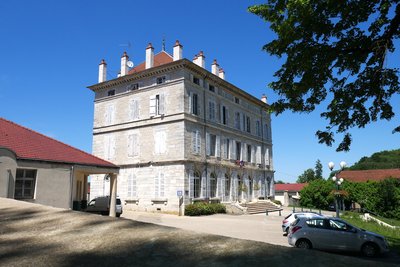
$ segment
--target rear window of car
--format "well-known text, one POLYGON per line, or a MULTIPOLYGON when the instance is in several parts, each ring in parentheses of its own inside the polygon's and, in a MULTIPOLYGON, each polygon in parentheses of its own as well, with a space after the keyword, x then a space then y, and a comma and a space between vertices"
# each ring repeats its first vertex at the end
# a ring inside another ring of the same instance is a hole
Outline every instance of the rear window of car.
POLYGON ((293 226, 297 225, 300 220, 298 217, 297 219, 292 222, 291 225, 292 226, 293 226))
POLYGON ((283 219, 287 219, 293 214, 288 214, 290 215, 288 215, 283 219))
POLYGON ((121 205, 121 201, 118 197, 118 199, 116 199, 116 203, 117 205, 121 205))

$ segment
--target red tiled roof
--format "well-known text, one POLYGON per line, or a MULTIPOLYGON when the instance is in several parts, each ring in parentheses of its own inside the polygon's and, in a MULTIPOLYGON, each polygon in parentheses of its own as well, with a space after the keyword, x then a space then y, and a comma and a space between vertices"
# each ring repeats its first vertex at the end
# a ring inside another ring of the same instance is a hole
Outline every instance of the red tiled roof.
POLYGON ((391 177, 400 179, 400 169, 379 169, 375 170, 344 170, 338 173, 336 176, 344 179, 351 182, 359 182, 376 181, 380 181, 391 177))
POLYGON ((295 183, 291 184, 275 184, 275 191, 287 191, 298 192, 302 190, 307 184, 308 183, 295 183))
MULTIPOLYGON (((173 62, 173 58, 169 54, 164 51, 161 51, 161 52, 155 55, 154 58, 154 67, 155 67, 166 64, 172 62, 173 62)), ((138 65, 130 70, 127 74, 131 74, 139 72, 145 70, 145 62, 143 62, 138 65)))
POLYGON ((18 159, 24 159, 66 163, 88 165, 93 166, 114 168, 118 168, 116 165, 96 157, 90 154, 77 149, 51 138, 2 118, 0 118, 0 147, 4 147, 13 151, 18 159))

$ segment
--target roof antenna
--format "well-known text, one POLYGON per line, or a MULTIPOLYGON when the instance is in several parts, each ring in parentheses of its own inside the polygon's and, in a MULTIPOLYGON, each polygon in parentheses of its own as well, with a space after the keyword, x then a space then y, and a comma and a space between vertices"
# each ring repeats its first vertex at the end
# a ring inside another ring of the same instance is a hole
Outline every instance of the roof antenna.
POLYGON ((163 35, 162 46, 162 51, 165 51, 165 35, 163 35))

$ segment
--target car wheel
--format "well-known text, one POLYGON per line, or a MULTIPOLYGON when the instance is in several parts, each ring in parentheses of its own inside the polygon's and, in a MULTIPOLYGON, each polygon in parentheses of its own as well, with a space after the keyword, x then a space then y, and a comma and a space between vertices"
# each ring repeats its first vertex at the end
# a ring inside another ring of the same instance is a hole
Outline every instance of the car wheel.
POLYGON ((299 248, 306 249, 310 249, 312 248, 311 244, 308 240, 304 239, 301 239, 296 242, 296 247, 299 248))
POLYGON ((283 235, 286 236, 288 235, 289 227, 287 227, 284 232, 283 235))
POLYGON ((120 217, 122 215, 118 213, 117 212, 116 217, 120 217))
POLYGON ((378 254, 379 250, 378 246, 376 244, 372 243, 366 243, 362 246, 361 250, 362 254, 367 257, 374 257, 378 254))

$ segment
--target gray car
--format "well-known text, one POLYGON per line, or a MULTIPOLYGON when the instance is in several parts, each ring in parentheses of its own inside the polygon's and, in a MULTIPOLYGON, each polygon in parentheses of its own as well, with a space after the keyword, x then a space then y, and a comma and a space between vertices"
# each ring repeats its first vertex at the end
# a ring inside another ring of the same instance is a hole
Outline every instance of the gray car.
POLYGON ((328 218, 318 217, 312 218, 300 217, 291 224, 288 236, 288 241, 290 245, 300 248, 304 248, 308 249, 312 248, 324 250, 333 250, 352 251, 359 252, 368 257, 373 257, 379 254, 388 252, 388 245, 386 239, 382 236, 378 234, 360 229, 338 218, 328 218))
POLYGON ((290 225, 299 217, 308 217, 321 216, 320 214, 313 212, 309 211, 311 212, 304 211, 306 212, 295 212, 290 214, 283 219, 282 223, 282 227, 283 235, 287 236, 289 229, 290 225))

